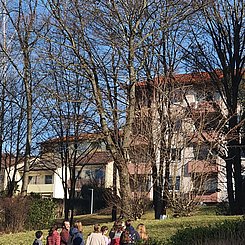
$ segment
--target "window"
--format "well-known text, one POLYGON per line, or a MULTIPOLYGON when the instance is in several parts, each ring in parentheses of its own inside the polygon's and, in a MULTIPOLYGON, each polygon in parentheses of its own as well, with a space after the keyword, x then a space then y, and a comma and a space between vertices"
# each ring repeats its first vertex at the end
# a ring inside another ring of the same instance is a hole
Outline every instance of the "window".
POLYGON ((177 131, 181 130, 182 128, 182 120, 181 119, 177 119, 174 124, 174 130, 177 131))
POLYGON ((184 177, 190 177, 189 169, 188 166, 189 168, 189 163, 185 163, 184 168, 183 166, 184 170, 184 177))
POLYGON ((35 176, 29 176, 29 184, 34 184, 32 185, 41 184, 41 180, 39 175, 38 177, 37 175, 35 176))
POLYGON ((193 186, 196 193, 203 194, 210 194, 215 193, 218 189, 218 179, 217 174, 215 174, 207 176, 200 174, 200 175, 195 177, 193 180, 193 186))
POLYGON ((45 184, 53 184, 53 176, 51 175, 45 175, 45 184))
POLYGON ((174 148, 172 149, 171 150, 171 160, 175 161, 176 160, 181 160, 181 150, 179 149, 174 148))
POLYGON ((175 184, 174 182, 173 184, 173 179, 170 175, 168 183, 168 188, 169 190, 173 190, 173 185, 174 183, 174 190, 175 190, 179 191, 180 189, 180 176, 176 176, 175 180, 175 184))
POLYGON ((31 183, 32 181, 33 176, 30 176, 28 177, 29 179, 28 183, 31 183))
POLYGON ((215 193, 217 191, 218 187, 218 182, 217 177, 213 176, 211 176, 211 177, 207 179, 204 183, 204 187, 205 193, 209 194, 210 193, 215 193))
POLYGON ((205 100, 206 98, 206 101, 213 101, 214 99, 213 98, 213 94, 211 92, 207 92, 206 96, 205 100))
POLYGON ((183 100, 183 96, 184 92, 180 89, 175 88, 174 91, 171 92, 171 96, 170 98, 172 103, 177 104, 182 102, 183 100))
POLYGON ((194 156, 196 160, 207 160, 208 158, 209 153, 209 149, 208 146, 204 145, 195 145, 194 147, 193 145, 193 150, 194 156))
POLYGON ((98 180, 103 180, 104 176, 104 170, 102 169, 96 169, 95 172, 95 179, 98 180))
POLYGON ((245 158, 245 147, 242 147, 241 150, 241 157, 244 158, 245 158))
POLYGON ((85 170, 85 178, 89 179, 90 178, 92 177, 92 170, 85 170))

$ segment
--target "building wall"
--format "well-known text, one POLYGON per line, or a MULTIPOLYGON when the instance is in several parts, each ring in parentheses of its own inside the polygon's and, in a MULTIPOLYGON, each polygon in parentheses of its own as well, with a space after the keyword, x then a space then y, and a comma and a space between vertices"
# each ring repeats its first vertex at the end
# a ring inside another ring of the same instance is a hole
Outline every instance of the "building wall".
MULTIPOLYGON (((65 170, 64 168, 57 168, 56 173, 54 173, 53 191, 53 198, 56 198, 60 199, 64 198, 64 190, 63 188, 61 176, 62 176, 62 171, 66 171, 65 170)), ((67 169, 68 175, 69 177, 69 169, 67 169)))
MULTIPOLYGON (((11 180, 12 178, 13 180, 14 168, 13 166, 6 170, 5 168, 4 179, 4 183, 3 185, 5 190, 7 188, 8 182, 8 174, 11 180)), ((15 181, 16 181, 18 186, 17 191, 18 192, 22 191, 21 190, 22 184, 21 176, 19 172, 17 171, 15 175, 15 181)), ((23 163, 21 164, 19 164, 18 167, 19 168, 23 167, 23 163)))
POLYGON ((112 188, 113 186, 113 172, 114 162, 110 162, 106 165, 105 172, 105 188, 112 188))
MULTIPOLYGON (((214 202, 223 200, 227 198, 226 186, 224 172, 225 162, 218 157, 214 157, 216 162, 215 166, 206 161, 206 163, 203 161, 196 162, 195 170, 191 166, 190 161, 196 160, 196 155, 194 154, 195 148, 185 140, 192 134, 196 133, 196 143, 201 139, 197 138, 201 135, 201 130, 200 132, 195 128, 194 123, 197 118, 193 118, 193 115, 189 114, 189 117, 185 112, 185 107, 193 110, 197 117, 200 116, 208 117, 217 112, 213 106, 213 100, 220 106, 222 113, 226 113, 225 106, 217 92, 212 90, 214 88, 212 84, 198 83, 190 83, 182 85, 184 86, 179 90, 182 95, 178 94, 170 106, 171 116, 170 120, 174 122, 180 120, 182 131, 179 135, 171 135, 172 149, 180 147, 182 150, 181 155, 181 159, 174 159, 171 164, 170 175, 172 179, 176 177, 180 178, 180 191, 185 192, 192 192, 193 187, 192 178, 192 173, 197 172, 201 172, 205 169, 204 173, 207 177, 207 181, 215 187, 216 183, 211 183, 212 179, 217 175, 217 192, 203 195, 203 200, 206 201, 214 202), (185 92, 185 100, 183 95, 185 92), (177 97, 180 100, 176 100, 177 97)), ((161 133, 160 130, 160 121, 157 112, 153 118, 154 124, 153 136, 155 140, 155 145, 158 150, 156 157, 157 161, 157 165, 159 168, 160 156, 160 147, 158 138, 161 133)), ((157 105, 153 104, 151 109, 157 111, 157 105)), ((165 135, 166 141, 169 135, 165 135)), ((152 197, 152 190, 151 195, 152 197)))
POLYGON ((47 196, 52 197, 52 193, 54 192, 54 185, 52 184, 29 184, 28 187, 27 192, 28 194, 34 192, 32 193, 37 193, 42 194, 47 196))

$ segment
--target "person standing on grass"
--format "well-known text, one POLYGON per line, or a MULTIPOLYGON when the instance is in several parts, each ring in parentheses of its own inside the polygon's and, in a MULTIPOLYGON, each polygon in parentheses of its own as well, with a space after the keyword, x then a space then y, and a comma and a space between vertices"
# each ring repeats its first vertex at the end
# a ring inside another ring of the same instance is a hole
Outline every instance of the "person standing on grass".
POLYGON ((109 239, 107 235, 106 235, 108 232, 108 227, 106 226, 102 226, 101 228, 101 232, 106 244, 107 245, 109 245, 111 242, 110 237, 109 239))
POLYGON ((111 245, 119 245, 120 243, 120 238, 123 231, 124 230, 123 225, 121 221, 118 221, 116 225, 114 226, 116 227, 111 228, 114 230, 112 231, 111 231, 109 235, 111 239, 111 245))
POLYGON ((33 243, 33 245, 42 245, 43 244, 42 241, 43 236, 43 232, 39 230, 40 231, 36 231, 35 236, 36 237, 33 243))
POLYGON ((136 229, 139 234, 140 238, 140 243, 143 244, 147 244, 148 238, 149 238, 147 233, 145 225, 142 223, 140 223, 137 227, 136 229))
POLYGON ((91 233, 88 237, 86 243, 86 245, 106 245, 105 239, 104 238, 101 232, 100 231, 100 226, 99 224, 95 224, 94 227, 94 232, 91 233))
POLYGON ((117 229, 117 224, 118 226, 119 221, 115 221, 109 233, 110 240, 111 238, 112 240, 114 236, 117 229))
POLYGON ((84 245, 84 241, 82 232, 83 230, 82 224, 81 221, 76 221, 70 231, 70 234, 67 245, 84 245))
POLYGON ((62 225, 62 229, 60 233, 61 240, 60 245, 66 245, 68 244, 68 240, 70 235, 69 236, 70 226, 70 222, 68 220, 64 220, 62 225))
POLYGON ((46 245, 60 245, 60 235, 57 230, 58 228, 58 227, 56 224, 54 225, 50 228, 49 233, 47 239, 46 245))
POLYGON ((120 239, 120 245, 125 245, 136 244, 140 239, 139 233, 137 232, 131 224, 131 220, 127 220, 125 223, 126 227, 124 231, 122 233, 120 239))

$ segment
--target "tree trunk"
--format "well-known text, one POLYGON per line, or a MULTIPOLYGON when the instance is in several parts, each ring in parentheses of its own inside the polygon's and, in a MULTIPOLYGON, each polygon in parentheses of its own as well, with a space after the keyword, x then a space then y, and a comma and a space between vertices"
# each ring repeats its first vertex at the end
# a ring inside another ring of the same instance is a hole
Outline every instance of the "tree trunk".
POLYGON ((232 116, 229 121, 229 129, 233 132, 230 137, 232 137, 230 141, 228 143, 228 156, 226 160, 227 182, 228 199, 229 201, 231 214, 242 214, 244 206, 243 199, 243 194, 242 181, 241 154, 241 150, 239 146, 240 145, 238 136, 239 134, 238 129, 234 130, 238 125, 237 120, 237 116, 232 116), (233 178, 234 180, 234 184, 235 192, 233 189, 233 178), (234 172, 234 177, 233 174, 233 170, 234 172))
POLYGON ((124 218, 133 218, 132 213, 133 215, 132 204, 132 194, 130 186, 129 173, 127 163, 124 159, 121 160, 125 162, 124 163, 123 165, 121 161, 118 165, 119 175, 120 183, 120 187, 121 205, 122 203, 121 210, 121 216, 124 218))
POLYGON ((27 112, 27 131, 26 140, 25 155, 24 166, 23 179, 21 193, 23 196, 27 195, 27 190, 29 182, 29 172, 31 153, 32 133, 32 97, 31 84, 30 86, 31 81, 31 77, 29 69, 30 67, 30 59, 29 55, 25 52, 29 52, 25 49, 24 54, 24 78, 25 91, 27 103, 26 114, 27 112))

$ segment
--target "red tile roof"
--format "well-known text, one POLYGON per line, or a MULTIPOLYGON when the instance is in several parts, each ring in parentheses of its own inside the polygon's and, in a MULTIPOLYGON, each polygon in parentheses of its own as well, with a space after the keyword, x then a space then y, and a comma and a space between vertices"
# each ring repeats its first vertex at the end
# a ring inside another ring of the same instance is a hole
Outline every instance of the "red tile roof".
POLYGON ((104 138, 102 133, 83 133, 77 136, 64 136, 63 138, 61 137, 52 138, 42 142, 40 143, 43 144, 58 143, 63 141, 64 142, 69 141, 67 142, 72 142, 76 140, 80 141, 85 140, 91 139, 95 140, 104 138))
POLYGON ((2 160, 1 158, 2 162, 2 166, 7 167, 13 166, 18 163, 22 161, 24 158, 24 156, 19 156, 18 160, 17 158, 16 160, 16 156, 8 154, 2 154, 2 160))
POLYGON ((94 165, 99 164, 106 164, 113 161, 113 159, 111 155, 108 151, 98 151, 93 153, 86 155, 88 156, 82 157, 77 161, 79 161, 79 165, 92 164, 94 165))
MULTIPOLYGON (((96 152, 86 155, 88 156, 82 157, 82 156, 77 158, 76 163, 77 166, 90 165, 105 165, 110 162, 114 160, 113 159, 109 152, 103 151, 100 152, 96 152)), ((30 167, 30 171, 50 170, 54 170, 61 166, 61 163, 59 158, 51 160, 47 158, 42 158, 37 161, 33 162, 30 167)), ((23 171, 23 167, 19 169, 23 171)))
MULTIPOLYGON (((182 84, 196 84, 207 83, 211 83, 212 80, 210 74, 206 72, 192 72, 194 73, 182 74, 175 74, 171 77, 168 77, 160 76, 153 79, 155 80, 151 81, 155 84, 153 85, 159 85, 168 82, 170 82, 182 84)), ((215 70, 215 77, 216 75, 218 79, 222 79, 223 77, 223 73, 219 70, 215 70)), ((146 84, 146 80, 144 80, 142 81, 137 83, 138 86, 145 86, 146 84)))

